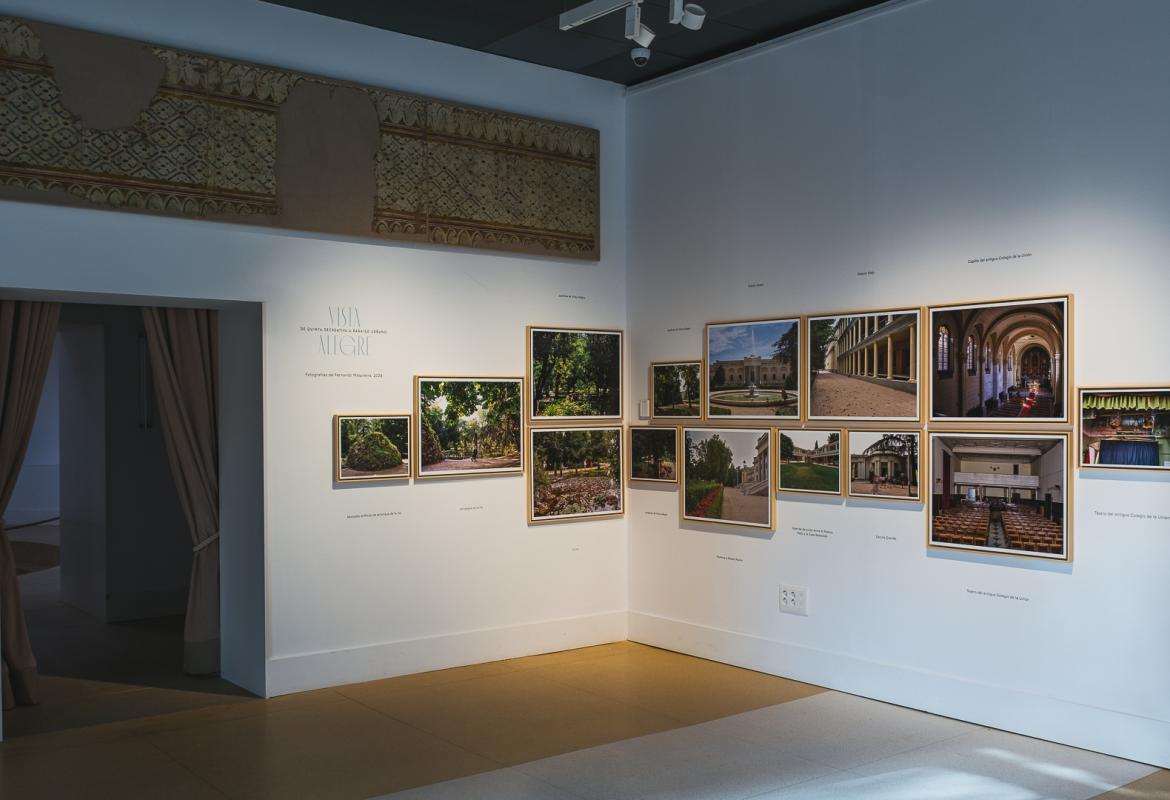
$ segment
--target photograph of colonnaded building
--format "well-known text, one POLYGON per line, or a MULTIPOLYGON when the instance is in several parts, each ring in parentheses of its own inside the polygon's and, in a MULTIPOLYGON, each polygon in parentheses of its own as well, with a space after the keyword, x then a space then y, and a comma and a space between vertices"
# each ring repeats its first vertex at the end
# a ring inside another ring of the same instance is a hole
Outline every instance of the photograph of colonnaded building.
POLYGON ((917 420, 919 415, 918 388, 918 350, 919 312, 907 311, 832 317, 814 317, 809 320, 810 354, 810 418, 861 418, 883 420, 917 420))
POLYGON ((1065 559, 1067 550, 1065 526, 1065 491, 1068 481, 1065 435, 959 434, 931 434, 932 494, 931 543, 954 547, 1004 550, 1065 559))
POLYGON ((914 499, 919 497, 919 434, 915 432, 890 432, 850 431, 848 441, 850 460, 850 494, 856 496, 888 497, 914 499))
POLYGON ((798 374, 800 320, 792 319, 709 324, 706 332, 707 342, 708 414, 712 416, 727 415, 762 418, 799 415, 798 374))
POLYGON ((1021 418, 1030 421, 1064 421, 1066 417, 1067 371, 1067 302, 1066 298, 931 308, 932 364, 932 418, 973 417, 1021 418))

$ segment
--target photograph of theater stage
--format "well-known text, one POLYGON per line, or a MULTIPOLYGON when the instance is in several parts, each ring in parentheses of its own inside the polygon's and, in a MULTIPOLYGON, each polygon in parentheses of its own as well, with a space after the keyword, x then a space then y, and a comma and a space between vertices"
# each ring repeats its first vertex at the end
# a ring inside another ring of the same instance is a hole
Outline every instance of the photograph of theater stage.
POLYGON ((912 310, 842 316, 809 317, 810 366, 810 419, 844 418, 882 420, 917 420, 919 416, 918 388, 919 356, 918 341, 919 311, 912 310))
POLYGON ((930 312, 932 349, 931 380, 931 418, 990 417, 1037 422, 1066 422, 1068 298, 1054 298, 932 308, 930 312))
POLYGON ((1068 482, 1067 436, 1063 434, 1031 434, 989 433, 971 434, 931 433, 932 497, 930 527, 930 545, 1001 552, 1058 559, 1069 558, 1065 493, 1068 482))

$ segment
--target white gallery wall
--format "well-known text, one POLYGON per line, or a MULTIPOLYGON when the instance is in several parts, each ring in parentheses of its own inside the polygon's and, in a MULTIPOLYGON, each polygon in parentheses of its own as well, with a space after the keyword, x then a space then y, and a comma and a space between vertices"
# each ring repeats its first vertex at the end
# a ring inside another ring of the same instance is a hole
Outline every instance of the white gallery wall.
MULTIPOLYGON (((1075 294, 1074 380, 1087 385, 1168 383, 1170 364, 1162 348, 1170 286, 1170 105, 1165 102, 1170 4, 1153 0, 1116 3, 1087 0, 926 0, 911 2, 631 91, 629 99, 630 227, 628 319, 631 363, 701 356, 704 322, 1071 292, 1075 294)), ((1074 560, 1068 564, 926 550, 924 507, 905 503, 783 497, 774 535, 678 525, 676 493, 641 489, 630 492, 630 634, 633 639, 952 716, 1167 766, 1170 760, 1170 581, 1170 484, 1164 476, 1083 473, 1074 480, 1074 560), (779 583, 809 587, 808 618, 778 613, 779 583)), ((645 388, 630 394, 632 416, 645 388)))
MULTIPOLYGON (((331 423, 335 412, 410 412, 413 374, 524 374, 525 323, 623 327, 625 323, 625 100, 617 85, 248 0, 102 0, 1 0, 0 12, 598 128, 602 139, 602 261, 595 263, 337 239, 220 224, 0 202, 0 288, 260 302, 263 306, 264 459, 268 630, 266 679, 240 679, 247 669, 225 665, 225 676, 268 695, 364 679, 623 639, 627 628, 626 522, 622 519, 535 528, 526 524, 524 478, 504 477, 333 487, 331 423), (356 308, 362 327, 384 332, 370 335, 368 357, 322 356, 318 334, 301 328, 330 327, 330 308, 356 308)), ((256 346, 227 337, 220 348, 256 346)))

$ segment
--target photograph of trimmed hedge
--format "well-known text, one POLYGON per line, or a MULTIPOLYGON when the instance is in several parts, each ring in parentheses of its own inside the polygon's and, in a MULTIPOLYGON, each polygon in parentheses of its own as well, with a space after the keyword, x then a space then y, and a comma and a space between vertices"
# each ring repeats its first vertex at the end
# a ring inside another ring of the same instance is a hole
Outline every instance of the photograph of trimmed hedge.
POLYGON ((682 512, 685 519, 772 529, 774 500, 771 491, 771 431, 754 429, 708 429, 688 428, 683 431, 684 443, 682 512))
POLYGON ((410 478, 410 414, 404 415, 378 415, 360 416, 338 415, 334 417, 335 452, 334 457, 334 477, 337 482, 353 482, 410 478))
POLYGON ((420 450, 418 477, 514 474, 522 472, 522 442, 521 399, 523 380, 519 378, 445 377, 418 377, 416 381, 418 439, 420 450))
POLYGON ((622 427, 580 428, 530 429, 531 451, 530 521, 567 520, 620 514, 624 511, 622 485, 622 427))
POLYGON ((537 328, 529 328, 530 413, 533 418, 557 419, 621 417, 622 335, 619 331, 537 328))

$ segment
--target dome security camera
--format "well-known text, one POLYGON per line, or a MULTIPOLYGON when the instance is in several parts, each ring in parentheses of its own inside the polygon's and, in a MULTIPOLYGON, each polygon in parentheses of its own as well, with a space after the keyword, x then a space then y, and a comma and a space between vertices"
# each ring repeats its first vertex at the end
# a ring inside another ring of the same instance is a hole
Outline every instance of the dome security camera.
POLYGON ((635 66, 640 68, 645 66, 648 62, 651 56, 651 51, 645 47, 635 47, 630 52, 630 56, 635 66))

